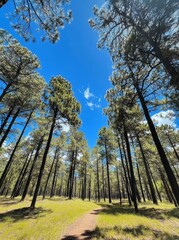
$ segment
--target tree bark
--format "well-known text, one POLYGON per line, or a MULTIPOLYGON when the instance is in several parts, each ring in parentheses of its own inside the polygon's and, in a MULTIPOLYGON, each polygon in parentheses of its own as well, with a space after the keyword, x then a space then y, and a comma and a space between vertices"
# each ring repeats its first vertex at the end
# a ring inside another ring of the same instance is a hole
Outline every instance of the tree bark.
POLYGON ((2 185, 4 180, 6 177, 13 162, 13 158, 19 144, 21 140, 27 126, 30 120, 34 110, 32 111, 31 112, 27 120, 21 133, 18 139, 12 152, 9 160, 4 170, 0 180, 0 189, 2 185))
POLYGON ((107 147, 105 142, 105 150, 106 154, 105 152, 106 156, 106 166, 107 174, 108 188, 108 193, 109 203, 113 202, 112 201, 111 196, 111 188, 110 181, 109 166, 109 161, 107 147))
POLYGON ((2 124, 1 123, 0 134, 1 135, 3 130, 9 119, 14 109, 14 107, 11 107, 8 112, 8 113, 5 118, 2 124))
POLYGON ((35 208, 35 206, 39 190, 41 181, 43 174, 46 161, 46 160, 50 146, 53 133, 55 126, 56 119, 57 113, 57 108, 54 112, 54 114, 51 127, 48 138, 46 146, 43 157, 40 170, 37 182, 36 187, 32 201, 30 208, 31 206, 31 208, 35 208))
POLYGON ((133 198, 134 206, 136 214, 138 211, 137 197, 136 194, 136 185, 134 173, 133 168, 131 154, 129 141, 126 128, 124 123, 123 121, 124 135, 124 136, 126 144, 128 158, 130 169, 131 183, 131 187, 133 198))
POLYGON ((9 134, 10 130, 11 130, 12 126, 14 123, 21 109, 19 107, 18 109, 14 115, 10 123, 3 136, 0 142, 0 149, 2 145, 6 139, 8 134, 9 134))
POLYGON ((143 96, 141 92, 137 86, 135 86, 144 112, 146 119, 148 123, 149 128, 151 132, 153 139, 154 142, 158 151, 160 158, 166 172, 171 188, 177 202, 177 203, 179 207, 179 188, 176 180, 175 175, 174 175, 168 160, 164 150, 162 146, 157 133, 153 122, 151 118, 147 107, 143 96))
POLYGON ((142 156, 143 161, 145 168, 146 173, 149 185, 152 198, 154 204, 158 204, 158 203, 155 191, 151 177, 149 169, 145 155, 143 149, 141 142, 138 135, 137 134, 137 139, 140 149, 142 156))

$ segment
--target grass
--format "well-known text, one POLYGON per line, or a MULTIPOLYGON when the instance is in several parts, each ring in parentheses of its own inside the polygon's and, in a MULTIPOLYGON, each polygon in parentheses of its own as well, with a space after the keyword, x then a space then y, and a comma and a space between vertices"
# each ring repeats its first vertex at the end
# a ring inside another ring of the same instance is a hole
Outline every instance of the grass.
POLYGON ((139 214, 135 214, 134 209, 126 205, 119 206, 119 204, 107 205, 105 207, 98 215, 98 222, 96 230, 94 235, 93 240, 97 239, 110 240, 118 240, 116 239, 125 240, 161 240, 179 240, 179 209, 170 204, 166 204, 155 205, 148 203, 146 204, 141 204, 139 208, 139 214))
POLYGON ((92 238, 94 240, 144 240, 179 240, 179 209, 174 207, 173 205, 164 203, 159 205, 154 205, 150 203, 140 204, 139 209, 139 214, 135 214, 134 209, 126 204, 121 206, 117 203, 111 204, 96 204, 93 202, 83 201, 78 199, 72 200, 68 200, 60 198, 56 198, 43 200, 38 200, 36 209, 32 210, 29 209, 30 201, 28 200, 20 203, 18 199, 14 200, 7 198, 0 198, 0 240, 60 240, 60 237, 67 227, 68 225, 72 223, 81 216, 90 210, 99 208, 99 205, 103 207, 98 216, 98 220, 96 229, 93 233, 92 238))
POLYGON ((19 200, 12 200, 8 199, 0 198, 0 239, 3 240, 53 240, 60 239, 61 235, 68 225, 70 224, 85 213, 93 209, 97 208, 97 204, 90 202, 84 202, 81 200, 68 200, 57 198, 43 200, 38 200, 36 205, 36 209, 32 210, 29 209, 30 201, 19 202, 19 200))

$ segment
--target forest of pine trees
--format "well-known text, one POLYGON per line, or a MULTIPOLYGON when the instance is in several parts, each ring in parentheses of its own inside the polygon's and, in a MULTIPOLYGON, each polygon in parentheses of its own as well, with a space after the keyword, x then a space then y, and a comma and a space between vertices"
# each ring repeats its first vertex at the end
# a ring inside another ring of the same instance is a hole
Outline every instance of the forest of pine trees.
MULTIPOLYGON (((22 202, 28 195, 32 196, 31 208, 35 207, 38 196, 45 197, 63 196, 70 199, 75 198, 111 202, 116 199, 122 204, 126 202, 135 207, 135 212, 138 212, 138 205, 149 200, 156 204, 167 201, 178 207, 179 203, 179 131, 175 128, 168 125, 157 126, 151 116, 151 111, 172 109, 178 115, 179 105, 179 47, 178 43, 179 35, 178 18, 179 4, 178 0, 162 0, 158 1, 146 0, 108 0, 101 8, 93 7, 94 17, 89 20, 90 27, 99 34, 98 47, 107 49, 112 59, 113 69, 110 79, 111 87, 106 93, 107 107, 103 109, 103 114, 108 118, 108 126, 102 126, 98 133, 98 138, 93 149, 89 148, 85 135, 80 129, 82 122, 80 118, 81 107, 74 95, 70 81, 59 75, 51 78, 49 85, 39 73, 40 61, 31 51, 24 47, 5 30, 0 29, 0 79, 1 83, 0 102, 0 195, 12 198, 20 197, 22 202), (64 131, 64 125, 69 127, 68 131, 64 131)), ((14 27, 26 40, 33 39, 31 31, 24 25, 34 21, 38 23, 45 35, 43 40, 48 39, 53 43, 57 41, 59 37, 58 27, 63 27, 65 21, 69 22, 71 18, 71 11, 66 14, 62 11, 64 5, 57 2, 52 13, 51 8, 52 0, 39 17, 38 13, 43 9, 45 2, 27 1, 30 9, 25 9, 21 6, 25 1, 17 3, 15 15, 20 16, 14 27), (56 14, 61 13, 61 17, 56 14), (50 21, 46 21, 49 16, 50 21)), ((0 1, 1 8, 8 1, 0 1)))

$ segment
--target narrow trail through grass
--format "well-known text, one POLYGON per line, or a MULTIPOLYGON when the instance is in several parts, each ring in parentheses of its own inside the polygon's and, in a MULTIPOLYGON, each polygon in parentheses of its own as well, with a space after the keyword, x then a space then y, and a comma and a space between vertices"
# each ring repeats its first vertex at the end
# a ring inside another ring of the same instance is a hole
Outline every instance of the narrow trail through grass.
POLYGON ((66 230, 61 238, 61 240, 75 240, 90 239, 95 232, 95 230, 97 222, 97 216, 100 212, 102 209, 103 208, 99 208, 89 212, 81 217, 67 228, 67 230, 66 230))
POLYGON ((127 204, 119 205, 118 203, 108 204, 101 203, 97 204, 93 202, 83 201, 78 199, 72 200, 67 200, 63 198, 56 198, 41 200, 41 198, 38 199, 36 209, 32 210, 29 208, 30 204, 30 199, 20 203, 18 199, 12 200, 8 198, 0 198, 0 240, 60 240, 62 235, 69 233, 70 235, 69 228, 74 229, 80 226, 81 230, 78 231, 83 232, 80 236, 73 231, 72 238, 67 238, 64 240, 71 239, 113 240, 179 240, 179 209, 170 204, 166 204, 154 205, 150 203, 142 204, 139 205, 139 214, 135 214, 133 207, 129 207, 127 204), (93 210, 101 208, 101 210, 97 212, 93 210), (85 228, 85 220, 87 224, 85 228))
POLYGON ((23 202, 20 202, 17 200, 4 199, 0 198, 0 240, 5 240, 59 240, 63 232, 68 226, 74 222, 83 215, 88 212, 98 207, 95 203, 78 200, 68 200, 57 198, 41 200, 38 200, 36 209, 32 210, 29 209, 30 201, 27 200, 23 202))

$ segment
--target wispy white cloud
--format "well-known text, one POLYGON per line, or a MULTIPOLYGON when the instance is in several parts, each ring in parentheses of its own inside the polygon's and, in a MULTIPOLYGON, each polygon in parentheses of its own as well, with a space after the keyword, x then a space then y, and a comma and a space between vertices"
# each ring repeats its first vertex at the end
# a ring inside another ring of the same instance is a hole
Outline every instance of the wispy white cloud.
POLYGON ((158 113, 153 115, 152 118, 152 119, 157 126, 168 125, 172 127, 176 128, 176 126, 175 122, 176 118, 175 114, 173 110, 168 110, 166 111, 161 111, 158 113))
POLYGON ((87 105, 90 109, 91 110, 93 111, 95 108, 99 108, 102 107, 98 104, 91 102, 93 101, 88 102, 87 100, 87 105))
POLYGON ((90 91, 89 87, 85 89, 87 90, 84 91, 84 97, 87 99, 91 98, 89 97, 94 97, 94 94, 91 92, 90 91))

